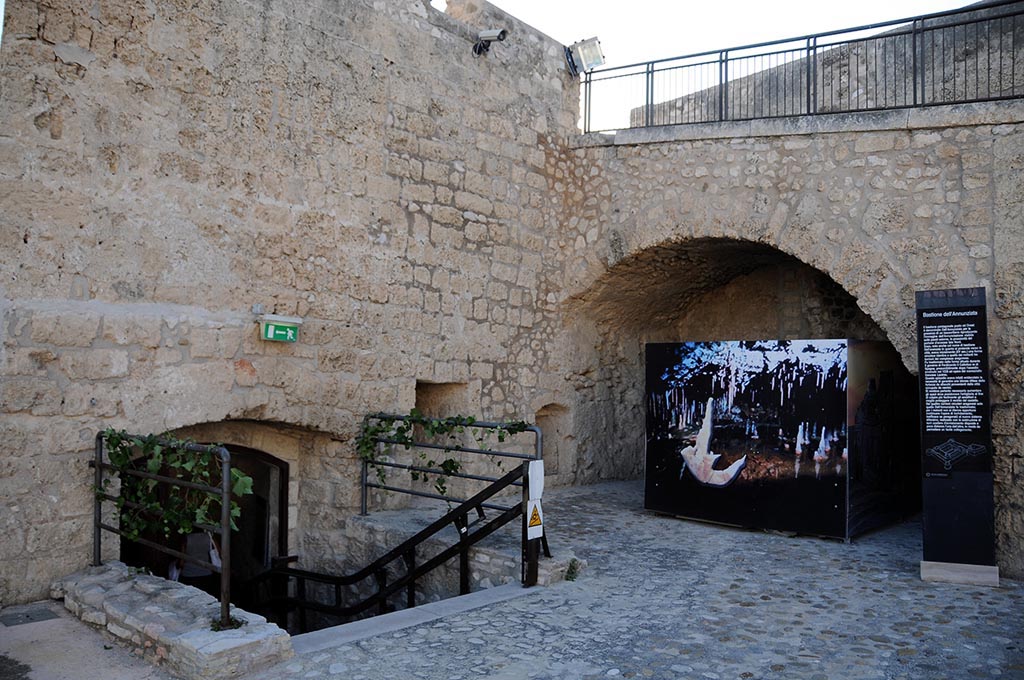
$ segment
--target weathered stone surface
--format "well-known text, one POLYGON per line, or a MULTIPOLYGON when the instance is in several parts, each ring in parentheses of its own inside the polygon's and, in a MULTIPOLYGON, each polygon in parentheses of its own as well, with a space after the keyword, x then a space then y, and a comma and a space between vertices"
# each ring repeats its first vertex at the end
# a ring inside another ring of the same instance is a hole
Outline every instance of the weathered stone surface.
POLYGON ((5 530, 0 542, 0 596, 12 602, 40 597, 53 577, 86 564, 89 549, 76 537, 73 552, 56 548, 92 511, 86 462, 95 432, 107 427, 224 436, 290 462, 288 548, 317 563, 334 556, 330 530, 358 507, 358 469, 350 445, 366 412, 408 412, 425 385, 450 384, 465 395, 457 410, 494 420, 564 414, 550 483, 569 484, 638 475, 643 461, 642 343, 718 337, 846 335, 889 338, 914 369, 913 293, 915 289, 982 285, 993 292, 993 388, 1003 406, 996 438, 1000 566, 1007 575, 1024 575, 1024 492, 1015 480, 1021 457, 1010 429, 1024 419, 1018 319, 1022 318, 1024 115, 1020 101, 625 131, 615 136, 578 136, 578 82, 566 74, 561 46, 483 1, 451 0, 445 15, 420 0, 238 3, 63 3, 59 11, 34 0, 9 0, 0 63, 0 381, 0 486, 5 530), (304 317, 299 343, 260 341, 255 310, 304 317), (510 38, 481 59, 469 51, 477 29, 508 25, 510 38), (47 535, 29 531, 29 508, 48 511, 47 535), (348 449, 347 457, 316 448, 326 440, 348 449), (55 460, 63 472, 43 480, 55 460))
POLYGON ((262 617, 234 608, 231 615, 245 623, 240 628, 221 631, 211 631, 211 623, 219 617, 220 605, 215 598, 189 586, 148 575, 135 573, 121 562, 111 562, 99 567, 91 567, 56 581, 50 587, 51 597, 63 600, 66 608, 87 623, 104 627, 112 635, 134 646, 140 655, 156 664, 165 664, 178 676, 188 678, 229 678, 242 677, 267 665, 290 658, 293 654, 289 635, 262 617))

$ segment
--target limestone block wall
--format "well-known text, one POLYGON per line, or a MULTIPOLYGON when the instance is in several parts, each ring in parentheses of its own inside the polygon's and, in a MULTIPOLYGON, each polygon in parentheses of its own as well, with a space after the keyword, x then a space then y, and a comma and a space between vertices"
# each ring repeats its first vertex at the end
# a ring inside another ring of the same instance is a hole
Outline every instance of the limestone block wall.
POLYGON ((1021 476, 1024 466, 1017 430, 1021 417, 1021 291, 1020 236, 1024 231, 1020 208, 1024 105, 1006 104, 624 131, 614 136, 589 135, 581 138, 575 151, 580 189, 570 213, 578 216, 565 240, 565 307, 604 338, 581 364, 600 367, 585 375, 588 383, 613 387, 593 408, 580 404, 590 420, 607 423, 607 437, 627 444, 612 467, 629 470, 642 455, 639 357, 641 344, 652 339, 689 339, 742 331, 744 325, 768 332, 764 309, 779 308, 784 317, 776 322, 779 338, 799 333, 872 332, 873 325, 901 351, 905 365, 916 372, 914 290, 983 285, 990 293, 990 337, 995 436, 998 562, 1008 576, 1024 574, 1024 487, 1021 476), (737 298, 737 287, 764 266, 780 268, 792 277, 825 275, 839 290, 822 287, 823 295, 787 322, 799 302, 780 300, 777 287, 746 288, 745 300, 737 298), (834 321, 823 323, 823 312, 842 298, 842 290, 852 296, 858 310, 850 316, 838 309, 834 321), (818 272, 801 274, 793 257, 818 272), (723 310, 731 312, 723 326, 723 310))
POLYGON ((1018 102, 642 130, 577 138, 578 86, 565 71, 562 46, 480 0, 451 0, 444 15, 420 0, 154 2, 7 0, 0 67, 0 602, 41 598, 49 581, 84 565, 89 558, 90 474, 86 465, 96 431, 110 426, 142 432, 175 430, 231 440, 297 462, 293 544, 311 565, 334 561, 358 488, 352 440, 365 413, 407 411, 431 393, 456 395, 466 411, 488 419, 535 419, 558 436, 551 481, 564 484, 634 476, 642 470, 642 348, 645 341, 747 334, 752 328, 781 337, 863 335, 889 338, 914 369, 913 292, 925 288, 983 285, 991 291, 999 559, 1008 575, 1024 575, 1024 465, 1020 451, 1022 336, 1024 107, 1018 102), (259 341, 256 309, 304 317, 298 344, 259 341), (470 53, 477 29, 509 28, 509 38, 479 59, 470 53))
POLYGON ((555 315, 545 282, 554 276, 544 251, 563 202, 549 188, 566 164, 565 142, 576 127, 578 88, 565 70, 562 46, 483 2, 453 0, 446 15, 422 0, 324 2, 208 0, 190 5, 170 2, 9 0, 0 55, 0 502, 0 602, 41 598, 49 581, 87 563, 91 506, 88 460, 95 432, 109 426, 145 433, 229 421, 270 422, 303 431, 311 447, 299 455, 297 550, 314 557, 328 541, 319 531, 350 511, 357 490, 351 438, 368 411, 407 412, 416 402, 416 383, 457 383, 477 398, 466 409, 487 419, 532 418, 531 410, 554 400, 539 391, 536 364, 546 349, 529 337, 540 317, 555 315), (298 344, 259 341, 254 309, 305 318, 298 344), (479 59, 470 52, 478 29, 508 28, 509 38, 479 59))

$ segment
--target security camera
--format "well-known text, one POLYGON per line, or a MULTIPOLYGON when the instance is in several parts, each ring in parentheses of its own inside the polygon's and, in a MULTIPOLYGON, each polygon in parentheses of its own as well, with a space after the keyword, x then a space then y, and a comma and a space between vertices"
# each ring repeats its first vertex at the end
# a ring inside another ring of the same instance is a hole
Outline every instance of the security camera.
POLYGON ((489 43, 495 41, 504 41, 507 36, 507 30, 503 29, 492 29, 488 30, 479 31, 478 38, 479 42, 485 42, 489 43))
POLYGON ((473 52, 474 56, 479 56, 488 52, 490 47, 490 43, 497 41, 504 41, 507 35, 507 30, 503 29, 491 29, 478 32, 478 39, 473 48, 473 52))

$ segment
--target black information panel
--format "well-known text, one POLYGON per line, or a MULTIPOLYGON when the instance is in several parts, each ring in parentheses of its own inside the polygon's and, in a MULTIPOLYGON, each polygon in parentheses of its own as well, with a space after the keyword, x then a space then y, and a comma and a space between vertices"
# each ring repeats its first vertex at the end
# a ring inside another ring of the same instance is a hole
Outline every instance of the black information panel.
POLYGON ((924 557, 926 561, 994 565, 994 517, 985 290, 981 288, 917 291, 918 351, 921 397, 924 557))

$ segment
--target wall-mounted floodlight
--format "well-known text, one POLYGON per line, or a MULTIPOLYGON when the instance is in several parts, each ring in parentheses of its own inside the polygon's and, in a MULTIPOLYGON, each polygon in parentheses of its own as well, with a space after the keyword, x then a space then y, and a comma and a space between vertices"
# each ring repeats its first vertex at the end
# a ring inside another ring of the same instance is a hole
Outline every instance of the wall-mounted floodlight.
POLYGON ((605 63, 605 58, 601 49, 600 41, 594 37, 573 44, 565 50, 567 62, 571 73, 575 76, 581 73, 592 70, 605 63))

